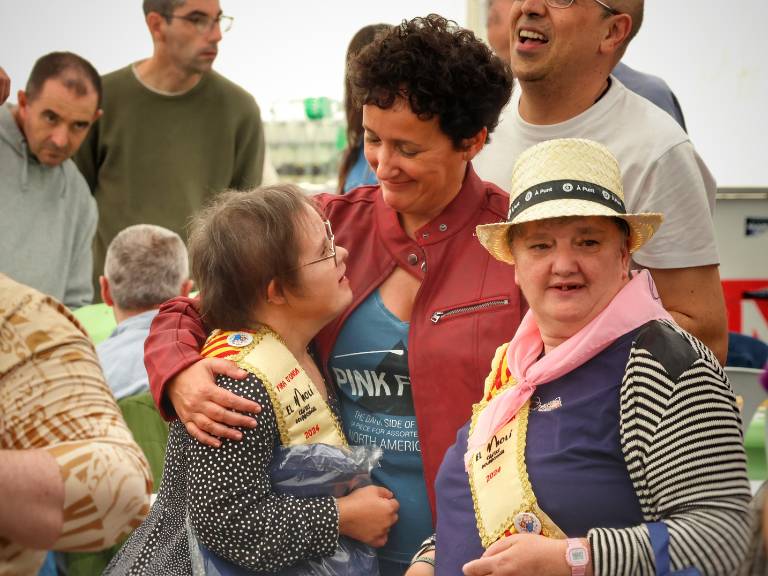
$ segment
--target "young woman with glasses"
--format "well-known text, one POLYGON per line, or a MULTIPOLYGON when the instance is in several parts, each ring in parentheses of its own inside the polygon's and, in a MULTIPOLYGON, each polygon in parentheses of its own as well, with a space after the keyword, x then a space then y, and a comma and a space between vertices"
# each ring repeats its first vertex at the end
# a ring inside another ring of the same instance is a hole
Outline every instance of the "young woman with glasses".
POLYGON ((341 535, 373 546, 383 545, 391 525, 396 521, 398 504, 389 490, 376 486, 361 487, 342 497, 324 496, 303 497, 276 491, 270 469, 279 448, 324 444, 339 447, 348 445, 338 417, 338 404, 307 348, 317 332, 351 304, 352 294, 345 272, 348 252, 335 244, 331 227, 300 189, 286 184, 243 192, 223 192, 194 222, 189 242, 192 275, 200 292, 200 312, 211 327, 202 353, 207 357, 237 362, 240 379, 218 376, 217 386, 260 405, 259 426, 237 430, 242 441, 223 440, 220 448, 207 447, 190 436, 181 420, 171 424, 163 477, 157 498, 149 514, 114 559, 104 574, 190 574, 197 547, 188 541, 191 533, 203 547, 204 557, 228 561, 225 573, 275 573, 306 560, 335 555, 341 535))

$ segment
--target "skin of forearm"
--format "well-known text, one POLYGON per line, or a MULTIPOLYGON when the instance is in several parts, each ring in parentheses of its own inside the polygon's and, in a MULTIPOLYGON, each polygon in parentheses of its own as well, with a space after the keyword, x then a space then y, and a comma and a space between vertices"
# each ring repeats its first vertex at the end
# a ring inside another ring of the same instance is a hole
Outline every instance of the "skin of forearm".
POLYGON ((726 363, 728 344, 727 332, 720 330, 713 329, 709 323, 699 321, 683 313, 672 310, 667 310, 678 325, 701 340, 706 345, 710 348, 722 366, 726 363))
POLYGON ((41 549, 49 549, 59 538, 63 523, 64 485, 57 462, 49 453, 43 450, 0 450, 0 497, 3 503, 0 507, 0 537, 4 538, 26 547, 41 549))

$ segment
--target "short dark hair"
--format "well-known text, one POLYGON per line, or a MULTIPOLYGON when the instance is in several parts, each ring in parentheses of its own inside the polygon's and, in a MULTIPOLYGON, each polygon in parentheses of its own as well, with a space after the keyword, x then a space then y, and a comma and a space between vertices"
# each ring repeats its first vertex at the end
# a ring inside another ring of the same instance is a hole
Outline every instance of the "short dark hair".
POLYGON ((350 66, 351 82, 355 99, 362 105, 372 104, 384 109, 392 107, 398 97, 403 97, 417 116, 423 120, 438 118, 440 128, 452 141, 455 149, 462 149, 465 139, 475 136, 484 126, 491 133, 497 125, 500 112, 510 98, 512 87, 512 74, 509 67, 490 51, 489 47, 471 32, 436 14, 404 21, 378 37, 353 59, 350 66))
POLYGON ((259 302, 265 300, 270 281, 276 279, 282 287, 294 288, 298 286, 299 235, 296 223, 304 217, 306 209, 317 210, 314 205, 299 187, 289 184, 278 184, 244 192, 228 191, 218 195, 193 221, 188 245, 192 274, 201 295, 201 315, 208 326, 226 330, 243 329, 253 324, 252 311, 259 302))
POLYGON ((155 12, 165 16, 171 15, 174 9, 184 5, 186 0, 143 0, 143 11, 145 16, 151 12, 155 12))
POLYGON ((102 88, 101 79, 97 71, 92 64, 80 56, 70 52, 53 52, 39 58, 34 65, 26 85, 25 91, 28 100, 33 101, 38 97, 46 81, 50 79, 59 79, 70 90, 80 97, 85 96, 89 90, 88 83, 97 95, 97 108, 100 108, 102 100, 102 88))

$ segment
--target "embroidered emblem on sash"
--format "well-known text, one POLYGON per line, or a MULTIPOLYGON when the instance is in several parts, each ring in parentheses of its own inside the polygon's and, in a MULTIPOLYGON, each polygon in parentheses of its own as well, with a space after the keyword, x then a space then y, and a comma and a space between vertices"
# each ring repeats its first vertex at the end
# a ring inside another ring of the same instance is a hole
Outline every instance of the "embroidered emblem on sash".
POLYGON ((275 413, 282 444, 286 446, 317 443, 336 445, 348 445, 336 416, 322 397, 312 381, 276 333, 266 327, 254 332, 229 332, 213 331, 202 350, 202 356, 226 358, 236 362, 238 366, 259 378, 268 392, 275 413))

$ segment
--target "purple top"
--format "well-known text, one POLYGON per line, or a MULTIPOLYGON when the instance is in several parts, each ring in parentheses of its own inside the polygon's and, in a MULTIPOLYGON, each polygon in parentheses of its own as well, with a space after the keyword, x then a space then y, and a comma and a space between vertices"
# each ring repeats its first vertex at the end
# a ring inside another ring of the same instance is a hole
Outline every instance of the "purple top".
POLYGON ((763 373, 761 377, 761 381, 762 385, 767 392, 768 390, 768 363, 766 363, 763 373))
MULTIPOLYGON (((589 529, 596 527, 626 527, 643 523, 642 512, 620 448, 620 387, 636 330, 620 338, 600 354, 565 376, 539 387, 532 400, 527 433, 526 460, 529 477, 540 506, 569 537, 585 537, 589 529)), ((437 504, 437 575, 461 574, 461 565, 482 555, 484 550, 479 539, 469 485, 463 462, 469 424, 457 433, 457 441, 447 452, 436 480, 437 504)))

